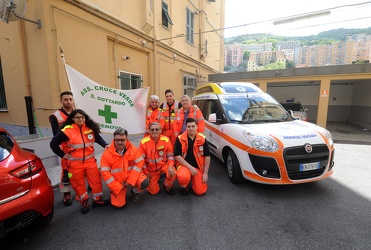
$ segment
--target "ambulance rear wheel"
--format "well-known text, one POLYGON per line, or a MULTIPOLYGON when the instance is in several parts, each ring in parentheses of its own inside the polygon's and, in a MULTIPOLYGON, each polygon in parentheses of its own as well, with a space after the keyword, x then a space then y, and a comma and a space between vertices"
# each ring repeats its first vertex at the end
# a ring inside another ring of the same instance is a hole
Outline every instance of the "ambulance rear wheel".
POLYGON ((229 149, 226 156, 225 163, 227 168, 228 176, 229 178, 232 183, 237 184, 242 182, 243 178, 241 171, 240 165, 236 156, 234 152, 230 149, 229 149))

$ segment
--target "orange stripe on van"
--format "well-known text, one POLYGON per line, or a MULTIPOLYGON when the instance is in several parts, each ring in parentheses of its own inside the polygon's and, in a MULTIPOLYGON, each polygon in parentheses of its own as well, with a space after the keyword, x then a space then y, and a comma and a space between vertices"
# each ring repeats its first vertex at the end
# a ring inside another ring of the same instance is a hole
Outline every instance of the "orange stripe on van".
POLYGON ((216 134, 223 138, 230 143, 235 146, 241 149, 242 150, 247 151, 252 148, 248 146, 233 138, 218 130, 206 123, 205 122, 205 126, 216 134))

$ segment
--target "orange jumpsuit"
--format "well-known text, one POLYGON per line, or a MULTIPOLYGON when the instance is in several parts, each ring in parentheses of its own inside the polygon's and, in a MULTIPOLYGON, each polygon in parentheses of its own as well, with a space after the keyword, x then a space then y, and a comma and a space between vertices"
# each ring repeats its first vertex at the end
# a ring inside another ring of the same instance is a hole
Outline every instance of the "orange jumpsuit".
POLYGON ((175 138, 174 131, 174 125, 175 115, 177 112, 179 108, 180 104, 178 101, 174 101, 174 102, 170 107, 165 101, 160 107, 162 110, 161 119, 164 121, 163 132, 162 134, 170 138, 172 145, 174 145, 176 137, 175 138))
MULTIPOLYGON (((147 111, 146 118, 146 130, 149 130, 149 125, 153 122, 158 122, 163 130, 164 127, 164 121, 161 117, 162 113, 162 109, 158 108, 154 109, 150 107, 149 107, 147 111)), ((144 137, 150 134, 146 133, 144 136, 144 137)))
MULTIPOLYGON (((188 112, 188 118, 194 118, 197 122, 197 128, 198 126, 197 132, 202 133, 204 132, 205 128, 205 123, 204 118, 201 111, 199 109, 195 109, 193 108, 195 107, 191 106, 188 112)), ((181 131, 183 124, 185 115, 184 110, 184 108, 182 107, 176 112, 174 124, 174 133, 175 137, 177 137, 182 133, 186 131, 181 131)))
POLYGON ((94 132, 84 124, 80 129, 77 124, 72 124, 64 127, 62 131, 69 139, 67 142, 68 152, 72 157, 67 162, 70 182, 76 194, 80 199, 82 201, 88 199, 88 195, 86 187, 85 178, 86 177, 92 189, 92 195, 94 200, 99 200, 102 194, 102 187, 101 176, 97 166, 94 151, 94 143, 95 139, 94 132))
POLYGON ((143 172, 150 175, 150 181, 147 190, 150 194, 154 195, 158 193, 160 189, 158 182, 161 176, 161 173, 166 173, 166 178, 164 184, 169 191, 171 189, 176 178, 176 175, 172 176, 169 175, 169 168, 173 168, 175 174, 173 147, 168 137, 161 135, 159 139, 156 143, 149 135, 141 140, 139 149, 144 159, 146 164, 143 168, 143 172))
POLYGON ((123 207, 126 203, 126 196, 127 188, 124 187, 125 182, 136 188, 139 193, 147 186, 143 187, 145 181, 148 177, 142 172, 142 168, 144 165, 144 161, 139 150, 127 139, 125 153, 122 155, 116 151, 113 140, 109 147, 109 148, 104 151, 101 157, 101 164, 100 170, 103 178, 106 184, 111 192, 111 204, 116 207, 123 207))
MULTIPOLYGON (((196 138, 194 139, 193 152, 194 155, 199 168, 197 168, 198 174, 192 176, 190 171, 187 167, 180 165, 177 168, 177 177, 179 184, 182 188, 187 188, 192 178, 192 189, 195 194, 201 195, 207 192, 208 185, 202 181, 203 171, 205 164, 204 147, 205 140, 205 136, 197 132, 196 138)), ((178 136, 181 147, 182 158, 185 158, 187 153, 188 147, 188 136, 186 132, 178 136)))

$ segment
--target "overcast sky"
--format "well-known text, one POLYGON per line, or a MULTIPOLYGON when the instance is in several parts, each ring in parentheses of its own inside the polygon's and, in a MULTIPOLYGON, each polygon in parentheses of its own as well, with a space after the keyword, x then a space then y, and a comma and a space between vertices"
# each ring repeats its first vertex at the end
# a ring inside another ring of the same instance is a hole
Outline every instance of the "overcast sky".
POLYGON ((333 29, 342 28, 364 28, 371 27, 371 1, 363 0, 269 0, 258 0, 254 1, 246 0, 226 0, 225 5, 225 37, 231 37, 245 34, 268 33, 283 36, 299 36, 316 35, 320 32, 333 29), (325 10, 332 11, 329 15, 294 22, 287 24, 273 25, 273 21, 280 19, 303 14, 325 10), (235 26, 243 26, 238 28, 229 28, 235 26), (355 4, 365 3, 361 5, 355 5, 355 4))

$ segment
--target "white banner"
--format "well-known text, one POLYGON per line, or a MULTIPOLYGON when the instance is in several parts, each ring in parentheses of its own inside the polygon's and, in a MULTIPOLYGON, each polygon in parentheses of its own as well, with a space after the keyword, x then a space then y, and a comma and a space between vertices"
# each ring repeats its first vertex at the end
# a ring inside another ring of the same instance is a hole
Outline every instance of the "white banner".
POLYGON ((99 84, 93 81, 82 74, 65 63, 65 66, 68 78, 74 98, 76 108, 84 110, 91 118, 99 124, 102 132, 113 132, 119 128, 123 128, 127 130, 129 134, 133 134, 144 133, 145 129, 145 119, 146 105, 148 93, 148 88, 144 88, 131 90, 123 90, 110 88, 99 84))

